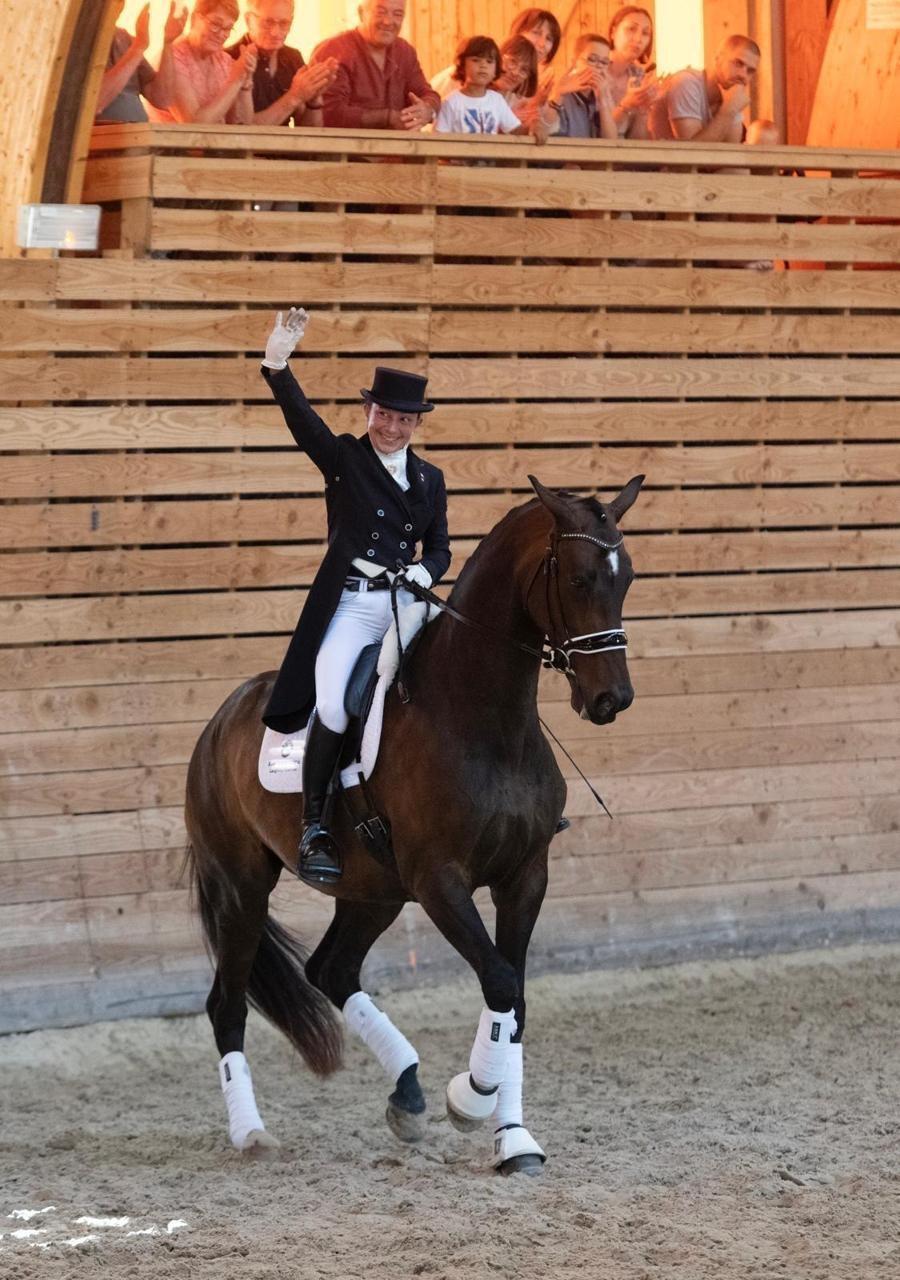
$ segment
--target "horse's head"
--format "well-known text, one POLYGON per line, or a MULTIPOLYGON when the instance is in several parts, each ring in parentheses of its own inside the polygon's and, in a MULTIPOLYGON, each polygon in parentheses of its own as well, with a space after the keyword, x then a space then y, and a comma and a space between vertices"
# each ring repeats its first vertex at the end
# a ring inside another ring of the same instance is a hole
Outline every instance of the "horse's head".
POLYGON ((542 574, 535 580, 529 602, 535 611, 541 610, 540 625, 544 626, 558 669, 563 670, 570 683, 572 709, 596 724, 608 723, 631 704, 634 695, 627 668, 622 617, 623 602, 634 575, 618 523, 636 499, 644 477, 635 476, 609 504, 546 488, 531 475, 531 485, 553 520, 542 574))

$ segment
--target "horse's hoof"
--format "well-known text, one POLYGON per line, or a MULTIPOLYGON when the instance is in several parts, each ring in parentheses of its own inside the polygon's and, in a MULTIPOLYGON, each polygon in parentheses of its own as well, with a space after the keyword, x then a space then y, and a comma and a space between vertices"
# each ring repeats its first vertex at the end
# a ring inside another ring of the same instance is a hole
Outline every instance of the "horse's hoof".
POLYGON ((526 1154, 512 1157, 504 1161, 498 1166, 496 1171, 504 1176, 509 1176, 516 1173, 520 1173, 532 1177, 537 1177, 542 1174, 545 1161, 543 1157, 533 1154, 526 1154))
POLYGON ((546 1158, 544 1152, 525 1127, 520 1125, 513 1125, 496 1132, 494 1138, 493 1166, 497 1172, 505 1176, 520 1173, 532 1177, 540 1176, 546 1158))
POLYGON ((497 1094, 496 1090, 489 1094, 482 1093, 472 1087, 469 1073, 465 1072, 454 1077, 448 1085, 446 1094, 447 1116, 452 1125, 460 1132, 472 1132, 480 1128, 493 1113, 496 1106, 497 1094))
POLYGON ((274 1137, 264 1130, 250 1130, 240 1149, 242 1156, 248 1159, 258 1161, 266 1161, 278 1159, 280 1151, 280 1144, 274 1137))
POLYGON ((426 1130, 424 1113, 415 1114, 397 1107, 389 1100, 385 1114, 388 1126, 393 1134, 401 1141, 405 1143, 411 1143, 418 1142, 424 1139, 426 1130))

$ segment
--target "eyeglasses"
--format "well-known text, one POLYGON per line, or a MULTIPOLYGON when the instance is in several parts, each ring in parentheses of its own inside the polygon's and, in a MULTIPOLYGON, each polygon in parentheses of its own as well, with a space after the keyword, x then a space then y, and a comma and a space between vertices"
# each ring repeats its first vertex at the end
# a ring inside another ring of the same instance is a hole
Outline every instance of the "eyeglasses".
POLYGON ((610 64, 610 61, 609 57, 601 57, 590 55, 585 60, 588 65, 601 68, 608 68, 610 64))
POLYGON ((207 16, 203 16, 203 20, 206 25, 209 32, 214 35, 227 36, 233 28, 234 22, 228 22, 226 23, 214 21, 207 16))
POLYGON ((252 16, 263 29, 275 31, 289 31, 292 24, 292 19, 283 20, 268 18, 261 18, 258 14, 253 11, 249 11, 248 16, 252 16))

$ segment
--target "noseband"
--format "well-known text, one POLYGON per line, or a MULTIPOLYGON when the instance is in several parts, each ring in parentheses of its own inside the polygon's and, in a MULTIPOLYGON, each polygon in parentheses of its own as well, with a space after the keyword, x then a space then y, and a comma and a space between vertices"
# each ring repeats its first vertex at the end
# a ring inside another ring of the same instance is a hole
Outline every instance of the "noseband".
POLYGON ((589 534, 576 532, 559 534, 548 546, 542 563, 545 577, 548 632, 548 643, 543 646, 542 657, 544 667, 575 677, 570 658, 572 654, 592 655, 617 650, 624 650, 627 646, 627 636, 623 629, 617 628, 569 637, 559 584, 558 542, 568 539, 582 539, 592 543, 608 553, 616 551, 623 543, 624 537, 620 533, 615 543, 607 543, 589 534), (551 604, 551 578, 556 580, 556 600, 563 633, 567 638, 560 644, 553 644, 549 633, 553 626, 553 612, 551 604))

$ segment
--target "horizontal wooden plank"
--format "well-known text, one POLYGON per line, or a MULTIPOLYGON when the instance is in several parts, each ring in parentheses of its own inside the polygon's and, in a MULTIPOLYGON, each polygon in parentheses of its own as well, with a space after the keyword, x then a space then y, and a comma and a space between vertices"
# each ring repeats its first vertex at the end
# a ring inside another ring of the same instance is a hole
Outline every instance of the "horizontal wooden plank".
POLYGON ((155 156, 152 167, 151 192, 153 199, 234 200, 293 200, 307 203, 388 204, 404 207, 425 205, 703 213, 889 217, 900 217, 900 195, 891 181, 809 176, 802 180, 792 176, 660 171, 649 184, 644 173, 622 172, 586 161, 578 170, 523 167, 440 166, 387 159, 379 164, 310 159, 298 164, 294 158, 277 159, 258 155, 244 159, 206 156, 155 156))
MULTIPOLYGON (((90 149, 97 154, 147 148, 162 154, 199 148, 212 151, 303 156, 332 154, 473 159, 472 138, 417 133, 386 135, 383 130, 295 129, 188 124, 180 125, 138 124, 107 124, 93 130, 90 149)), ((551 138, 547 144, 536 147, 532 138, 503 135, 479 138, 480 156, 515 158, 519 164, 546 164, 548 156, 554 161, 602 156, 605 163, 644 166, 746 168, 751 162, 758 167, 871 172, 892 172, 900 168, 897 151, 811 147, 758 147, 750 154, 744 145, 637 141, 621 139, 615 141, 551 138)))
MULTIPOLYGON (((849 762, 897 760, 900 750, 900 724, 896 719, 872 722, 860 721, 851 725, 778 725, 767 730, 764 736, 754 729, 709 729, 699 727, 690 733, 638 734, 617 738, 613 752, 601 732, 570 747, 582 772, 615 790, 618 776, 747 768, 773 768, 815 764, 844 765, 849 762)), ((55 746, 47 744, 47 754, 56 766, 49 778, 45 769, 0 776, 0 805, 9 819, 41 815, 89 813, 120 810, 131 805, 177 805, 184 793, 187 763, 199 730, 193 725, 194 734, 185 733, 180 757, 174 761, 127 765, 121 758, 110 768, 92 758, 90 770, 63 767, 65 762, 55 746)), ((558 752, 558 762, 565 777, 573 781, 578 777, 575 766, 558 752)), ((86 758, 84 746, 74 760, 82 765, 86 758)), ((900 846, 893 854, 900 866, 900 846)))
POLYGON ((471 264, 393 262, 385 272, 383 262, 291 262, 190 259, 143 259, 107 257, 67 259, 34 263, 17 259, 0 264, 0 301, 138 301, 176 302, 197 306, 199 302, 281 306, 295 298, 311 303, 461 306, 533 306, 538 298, 544 307, 599 306, 660 308, 703 307, 724 310, 736 307, 810 308, 832 310, 851 308, 896 309, 898 296, 897 274, 889 271, 795 271, 765 272, 720 268, 604 266, 582 267, 553 265, 479 264, 476 272, 471 264))
MULTIPOLYGON (((18 308, 14 328, 0 336, 0 351, 128 352, 262 353, 274 318, 270 310, 223 310, 207 308, 159 308, 155 310, 95 307, 18 308)), ((429 315, 416 311, 335 311, 320 309, 314 313, 304 351, 333 353, 427 351, 429 347, 429 315)))
POLYGON ((87 164, 82 200, 91 203, 100 203, 106 201, 146 197, 150 196, 154 158, 149 154, 134 154, 114 157, 95 156, 87 164))
MULTIPOLYGON (((677 826, 680 844, 685 848, 818 838, 896 832, 900 817, 900 800, 894 792, 876 795, 861 790, 855 794, 833 793, 805 799, 797 795, 785 801, 758 791, 750 801, 733 804, 707 804, 694 808, 629 812, 618 806, 614 823, 598 815, 596 803, 582 785, 570 786, 566 812, 574 819, 589 818, 585 830, 598 853, 671 849, 673 828, 677 826)), ((137 811, 0 820, 0 862, 28 862, 46 859, 69 859, 134 851, 152 852, 154 859, 167 850, 179 855, 184 849, 183 805, 137 811)))
MULTIPOLYGON (((845 651, 849 660, 866 662, 873 650, 883 651, 889 662, 900 646, 900 609, 880 608, 833 613, 824 611, 768 615, 646 620, 629 626, 631 661, 651 661, 671 670, 672 678, 683 682, 683 664, 688 661, 714 671, 716 662, 737 660, 742 670, 754 671, 772 655, 789 671, 820 659, 821 652, 839 663, 845 651)), ((0 670, 0 687, 9 690, 31 690, 35 698, 28 708, 6 716, 30 718, 42 707, 42 719, 33 723, 51 728, 60 721, 51 698, 53 689, 139 682, 229 680, 231 688, 252 673, 269 669, 278 663, 286 641, 269 636, 223 637, 207 639, 177 639, 128 643, 65 643, 4 648, 0 670)))
POLYGON ((896 226, 821 222, 759 222, 632 219, 601 212, 596 219, 533 216, 527 217, 400 213, 242 211, 201 208, 179 209, 152 205, 150 243, 153 250, 228 253, 298 252, 307 253, 374 253, 462 257, 578 259, 584 261, 608 259, 636 259, 667 262, 701 259, 742 264, 759 256, 777 261, 894 264, 898 259, 896 226))
POLYGON ((565 267, 558 265, 482 265, 437 263, 433 266, 429 297, 433 305, 488 306, 533 306, 538 298, 542 306, 681 307, 703 307, 724 310, 735 307, 810 308, 897 308, 898 281, 894 272, 834 271, 751 271, 742 269, 631 267, 565 267))
MULTIPOLYGON (((756 257, 792 261, 897 263, 897 228, 890 225, 839 225, 817 222, 768 222, 712 221, 620 218, 614 213, 593 218, 481 216, 477 215, 437 214, 434 223, 433 251, 436 255, 469 258, 474 254, 494 258, 648 259, 669 262, 699 259, 744 263, 756 257)), ((215 214, 205 214, 210 222, 215 214)))
MULTIPOLYGON (((304 343, 304 366, 311 353, 443 353, 506 352, 518 355, 543 352, 576 353, 736 354, 814 355, 900 352, 897 328, 878 315, 755 315, 655 312, 581 312, 533 310, 508 313, 472 310, 434 311, 336 311, 314 310, 304 343)), ((243 354, 262 351, 272 323, 271 310, 172 308, 22 307, 16 310, 15 324, 0 334, 0 352, 123 352, 243 354)))
MULTIPOLYGON (((72 770, 88 759, 97 767, 121 767, 186 760, 206 719, 244 677, 279 659, 272 642, 250 641, 241 646, 230 678, 169 683, 165 688, 149 679, 146 683, 0 692, 0 724, 29 727, 0 735, 0 769, 20 773, 72 770), (171 722, 174 714, 198 717, 171 722)), ((692 700, 700 695, 753 691, 782 708, 781 691, 816 689, 819 718, 833 706, 834 687, 853 686, 858 700, 863 687, 900 683, 900 649, 876 648, 793 653, 685 656, 678 659, 637 658, 628 663, 637 698, 632 711, 649 698, 678 695, 692 700)), ((568 741, 576 741, 581 727, 589 737, 589 727, 573 722, 565 707, 565 685, 544 681, 541 705, 545 720, 568 741)), ((611 730, 619 741, 630 727, 631 712, 611 730)), ((831 718, 838 721, 849 713, 842 696, 831 718)), ((720 723, 708 704, 703 714, 707 725, 720 723)), ((782 722, 792 722, 798 709, 796 704, 781 715, 782 722)), ((807 723, 811 714, 808 703, 801 709, 807 723)), ((730 702, 726 713, 734 715, 730 702)))
MULTIPOLYGON (((601 357, 485 358, 475 359, 397 358, 395 367, 429 374, 429 393, 435 400, 468 398, 515 399, 686 397, 809 397, 817 392, 824 396, 900 396, 900 361, 893 358, 722 357, 707 359, 601 357)), ((112 355, 93 357, 26 356, 0 357, 0 386, 5 400, 54 399, 223 400, 261 398, 264 391, 257 360, 243 357, 194 359, 164 356, 153 358, 112 355)), ((371 375, 371 359, 343 358, 339 360, 309 358, 304 365, 310 382, 322 396, 346 396, 371 375)))
MULTIPOLYGON (((81 640, 142 639, 222 634, 285 633, 293 629, 306 592, 298 589, 265 589, 256 591, 186 592, 171 595, 91 596, 33 600, 20 598, 0 601, 0 627, 8 644, 15 645, 81 640)), ((850 571, 701 575, 675 580, 668 578, 638 578, 629 595, 627 618, 715 614, 791 612, 804 609, 846 610, 894 607, 900 602, 900 569, 885 569, 866 573, 850 571)))
MULTIPOLYGON (((642 472, 653 486, 687 485, 701 487, 834 483, 896 482, 900 443, 869 444, 775 445, 766 444, 679 446, 538 448, 502 449, 428 449, 425 455, 443 469, 449 489, 519 489, 523 498, 529 489, 528 474, 535 474, 547 485, 607 491, 642 472)), ((200 496, 220 493, 319 494, 322 487, 321 474, 303 453, 292 451, 118 454, 24 455, 6 457, 0 477, 0 498, 155 496, 163 494, 200 496)), ((853 524, 852 505, 865 506, 865 495, 858 491, 845 497, 844 508, 853 524)), ((750 527, 757 523, 758 499, 747 493, 748 517, 741 522, 750 527)), ((741 490, 735 490, 734 502, 741 503, 741 490)))
MULTIPOLYGON (((6 548, 108 547, 120 544, 145 545, 279 541, 320 538, 325 527, 324 501, 319 497, 261 498, 224 498, 153 501, 144 499, 46 502, 30 501, 4 507, 3 529, 6 548)), ((897 509, 898 488, 890 485, 840 486, 820 486, 744 491, 738 503, 732 490, 646 489, 628 519, 629 534, 653 530, 715 530, 759 527, 861 526, 892 523, 897 509)), ((452 538, 481 536, 505 515, 511 505, 527 499, 527 493, 450 493, 448 517, 452 538)))
MULTIPOLYGON (((174 208, 153 204, 150 216, 150 246, 157 251, 276 252, 427 255, 432 254, 434 241, 434 215, 413 213, 244 211, 198 208, 174 208)), ((868 236, 874 247, 881 244, 879 236, 868 236)))
MULTIPOLYGON (((131 593, 185 589, 244 589, 270 586, 311 585, 327 548, 321 543, 213 547, 121 548, 106 550, 0 553, 0 596, 59 596, 86 593, 131 593)), ((683 574, 703 572, 745 572, 774 569, 900 567, 900 532, 899 528, 845 531, 835 530, 754 533, 685 533, 629 536, 628 549, 640 574, 683 574)), ((454 538, 450 581, 458 577, 477 543, 474 539, 454 538)))
MULTIPOLYGON (((647 400, 594 403, 496 404, 442 404, 439 411, 427 416, 416 439, 425 445, 512 443, 583 443, 599 440, 617 444, 751 440, 820 441, 900 439, 900 418, 892 401, 862 400, 836 403, 819 400, 656 402, 647 400)), ((284 447, 288 438, 280 410, 275 406, 233 404, 226 408, 196 405, 0 407, 0 449, 37 451, 46 449, 83 450, 237 447, 284 447)), ((333 430, 359 432, 361 425, 357 404, 329 404, 320 410, 333 430)), ((294 368, 312 395, 318 394, 299 365, 294 368)))

